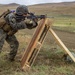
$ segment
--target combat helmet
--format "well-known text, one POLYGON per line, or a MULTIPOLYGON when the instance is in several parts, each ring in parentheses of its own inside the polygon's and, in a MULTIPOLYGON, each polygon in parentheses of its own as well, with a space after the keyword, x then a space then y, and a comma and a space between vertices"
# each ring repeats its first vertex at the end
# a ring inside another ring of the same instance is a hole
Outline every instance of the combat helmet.
POLYGON ((16 14, 21 15, 29 13, 28 8, 26 5, 19 5, 21 6, 17 7, 16 12, 16 14))

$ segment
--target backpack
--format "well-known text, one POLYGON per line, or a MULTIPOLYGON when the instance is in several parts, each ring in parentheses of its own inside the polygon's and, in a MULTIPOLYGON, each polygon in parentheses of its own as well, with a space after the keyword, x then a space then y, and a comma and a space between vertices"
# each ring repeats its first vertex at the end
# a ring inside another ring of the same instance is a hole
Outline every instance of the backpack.
POLYGON ((0 28, 2 28, 6 23, 5 19, 3 18, 10 13, 10 10, 8 10, 4 12, 0 15, 0 28))

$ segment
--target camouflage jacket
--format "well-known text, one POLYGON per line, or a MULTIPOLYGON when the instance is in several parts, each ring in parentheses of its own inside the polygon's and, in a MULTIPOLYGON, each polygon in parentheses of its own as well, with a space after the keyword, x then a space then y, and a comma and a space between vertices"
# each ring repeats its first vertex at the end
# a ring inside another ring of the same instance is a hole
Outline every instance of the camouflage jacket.
POLYGON ((36 22, 32 20, 32 22, 30 23, 27 22, 26 24, 26 21, 23 19, 19 20, 19 22, 16 18, 16 15, 13 13, 8 14, 5 18, 6 22, 11 26, 13 30, 25 29, 26 28, 31 29, 36 27, 37 26, 37 22, 36 22))

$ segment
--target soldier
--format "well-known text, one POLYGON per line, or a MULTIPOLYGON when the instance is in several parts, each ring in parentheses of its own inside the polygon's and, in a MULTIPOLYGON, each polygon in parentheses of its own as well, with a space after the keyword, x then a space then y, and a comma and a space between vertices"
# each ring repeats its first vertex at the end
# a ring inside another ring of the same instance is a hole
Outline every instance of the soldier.
POLYGON ((37 25, 37 24, 36 20, 30 20, 26 22, 26 21, 24 17, 28 15, 29 13, 27 6, 23 5, 19 5, 21 6, 17 7, 15 15, 14 13, 10 13, 4 16, 4 19, 6 23, 1 27, 0 28, 0 52, 1 52, 5 39, 6 41, 10 46, 10 50, 11 50, 9 54, 9 59, 10 61, 14 61, 15 56, 16 56, 19 45, 19 43, 14 34, 20 29, 25 29, 26 28, 31 29, 36 27, 37 25))

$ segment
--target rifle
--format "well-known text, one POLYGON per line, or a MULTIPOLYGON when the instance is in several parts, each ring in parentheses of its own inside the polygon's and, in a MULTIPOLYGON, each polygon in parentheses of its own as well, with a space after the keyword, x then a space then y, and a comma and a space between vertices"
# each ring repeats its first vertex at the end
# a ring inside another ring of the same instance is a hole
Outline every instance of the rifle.
POLYGON ((27 16, 28 19, 41 19, 50 18, 55 18, 50 16, 51 17, 48 16, 47 18, 47 15, 34 15, 34 13, 29 13, 30 16, 27 16))
POLYGON ((19 16, 16 15, 16 19, 19 20, 24 19, 25 21, 26 17, 28 19, 32 19, 33 20, 38 19, 36 20, 46 18, 46 15, 35 15, 32 13, 28 13, 28 16, 17 15, 19 16))
POLYGON ((33 13, 29 13, 30 16, 27 16, 28 19, 34 19, 32 20, 37 19, 41 19, 46 18, 46 15, 34 15, 33 13))

